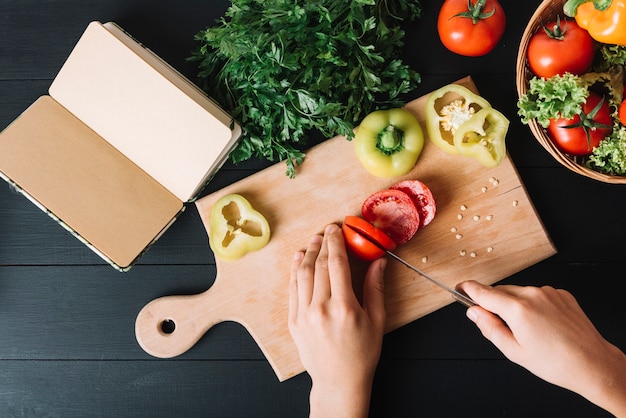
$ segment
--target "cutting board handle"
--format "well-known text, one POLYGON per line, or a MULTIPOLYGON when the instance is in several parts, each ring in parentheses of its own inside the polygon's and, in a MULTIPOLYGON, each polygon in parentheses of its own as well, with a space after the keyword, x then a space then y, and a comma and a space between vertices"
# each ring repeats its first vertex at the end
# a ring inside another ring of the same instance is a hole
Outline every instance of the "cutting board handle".
POLYGON ((161 358, 169 358, 177 356, 189 350, 210 328, 218 323, 234 319, 235 313, 232 308, 237 307, 236 294, 226 294, 228 288, 218 285, 217 279, 213 286, 203 293, 192 295, 176 295, 160 297, 150 302, 142 308, 136 319, 135 326, 135 335, 140 346, 150 355, 161 358))

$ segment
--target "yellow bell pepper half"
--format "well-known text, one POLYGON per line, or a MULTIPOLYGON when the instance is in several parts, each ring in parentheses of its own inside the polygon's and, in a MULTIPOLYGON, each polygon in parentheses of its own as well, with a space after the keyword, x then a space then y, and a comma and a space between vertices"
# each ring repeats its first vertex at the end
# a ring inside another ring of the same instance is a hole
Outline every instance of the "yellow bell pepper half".
POLYGON ((579 26, 587 30, 592 38, 599 42, 607 44, 626 45, 626 0, 568 0, 564 6, 564 10, 567 15, 574 18, 579 26))
POLYGON ((494 167, 500 164, 506 155, 506 151, 505 138, 508 130, 509 120, 500 112, 492 108, 484 108, 479 111, 470 119, 461 125, 456 131, 454 135, 454 145, 461 155, 475 158, 483 165, 487 167, 494 167))
POLYGON ((401 176, 409 172, 415 165, 420 155, 424 145, 424 135, 420 123, 411 112, 401 107, 387 110, 379 110, 372 112, 365 117, 357 128, 353 141, 356 155, 364 167, 374 176, 386 178, 401 176))
POLYGON ((209 244, 217 258, 228 261, 238 260, 249 252, 256 251, 262 248, 270 241, 270 230, 269 223, 263 215, 253 208, 251 204, 242 196, 238 194, 228 194, 217 200, 211 210, 209 226, 209 244))
POLYGON ((470 119, 479 111, 484 108, 492 108, 487 100, 469 90, 465 87, 457 84, 450 84, 433 91, 428 97, 425 106, 425 112, 427 132, 431 141, 444 151, 453 155, 458 155, 459 151, 454 144, 454 136, 456 131, 462 124, 470 119))

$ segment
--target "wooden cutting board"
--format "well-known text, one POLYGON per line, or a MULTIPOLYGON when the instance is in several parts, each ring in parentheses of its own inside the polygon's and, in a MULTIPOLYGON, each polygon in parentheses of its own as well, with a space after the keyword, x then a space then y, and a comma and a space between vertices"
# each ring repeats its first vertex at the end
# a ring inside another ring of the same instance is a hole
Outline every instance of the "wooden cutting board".
MULTIPOLYGON (((217 261, 217 278, 209 289, 197 295, 166 296, 153 300, 142 309, 136 320, 136 337, 142 348, 151 355, 166 358, 180 355, 189 349, 214 325, 223 321, 236 321, 247 329, 258 344, 281 382, 304 371, 287 325, 289 272, 293 253, 304 248, 312 235, 321 232, 327 223, 341 223, 346 215, 359 215, 362 202, 373 192, 384 189, 401 179, 420 179, 432 189, 437 205, 437 214, 432 223, 418 232, 413 239, 396 250, 397 254, 451 287, 466 279, 474 279, 486 284, 494 283, 555 254, 556 250, 543 226, 511 160, 507 157, 497 168, 486 169, 473 159, 446 154, 428 140, 415 168, 403 178, 383 179, 374 177, 364 170, 356 157, 351 142, 337 136, 309 150, 304 164, 299 168, 295 179, 286 178, 284 163, 279 163, 205 197, 195 202, 207 231, 212 204, 224 194, 241 193, 269 222, 273 235, 267 246, 234 262, 217 261), (176 327, 165 332, 164 321, 176 327)), ((385 292, 387 315, 386 333, 451 303, 451 296, 397 262, 389 261, 385 276, 385 292)), ((424 126, 423 107, 427 97, 423 96, 405 106, 413 112, 424 126)), ((365 265, 352 260, 356 286, 365 265)), ((469 76, 458 82, 476 91, 476 87, 469 76)))

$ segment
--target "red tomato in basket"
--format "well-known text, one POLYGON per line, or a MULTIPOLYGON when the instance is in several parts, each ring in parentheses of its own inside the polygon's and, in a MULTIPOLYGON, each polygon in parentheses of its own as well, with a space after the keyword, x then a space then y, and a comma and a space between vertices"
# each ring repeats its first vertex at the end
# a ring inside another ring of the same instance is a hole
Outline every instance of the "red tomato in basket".
POLYGON ((618 111, 618 117, 621 124, 626 126, 626 99, 624 99, 620 105, 618 111))
POLYGON ((503 35, 506 25, 506 18, 503 8, 497 0, 445 0, 439 11, 437 26, 440 39, 444 46, 451 51, 464 56, 479 56, 484 55, 493 50, 503 35))
POLYGON ((550 137, 555 144, 562 152, 576 156, 580 156, 589 155, 593 150, 607 136, 611 133, 613 120, 612 119, 609 107, 604 98, 595 93, 591 92, 588 97, 582 108, 582 117, 577 115, 570 119, 559 118, 557 119, 551 119, 547 130, 550 137), (584 119, 588 120, 587 124, 595 125, 595 127, 586 127, 582 126, 584 119))
POLYGON ((618 118, 621 124, 626 126, 626 86, 625 84, 623 91, 623 99, 618 109, 618 118))
POLYGON ((385 255, 383 248, 390 251, 395 249, 396 245, 390 237, 362 218, 355 216, 347 216, 342 226, 342 230, 347 248, 358 257, 366 261, 372 261, 385 255))
POLYGON ((531 70, 536 76, 547 78, 567 72, 577 75, 583 74, 590 69, 594 56, 594 43, 592 38, 586 30, 581 28, 574 20, 564 20, 549 22, 544 28, 539 30, 530 38, 527 49, 527 61, 531 70))

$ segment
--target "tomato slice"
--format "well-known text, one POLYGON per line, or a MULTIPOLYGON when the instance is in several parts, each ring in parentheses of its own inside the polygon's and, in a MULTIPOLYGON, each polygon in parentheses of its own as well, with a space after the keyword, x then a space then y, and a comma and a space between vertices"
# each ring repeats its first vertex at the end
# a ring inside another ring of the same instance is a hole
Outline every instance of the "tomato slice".
POLYGON ((400 190, 386 189, 375 193, 369 196, 362 205, 362 214, 363 218, 388 235, 394 241, 396 245, 402 245, 411 239, 418 230, 420 223, 420 216, 416 207, 409 196, 400 190))
POLYGON ((419 229, 427 225, 434 219, 436 212, 436 204, 431 190, 422 182, 418 180, 405 180, 391 186, 390 189, 400 190, 409 196, 419 212, 419 218, 420 220, 419 229))
POLYGON ((344 239, 349 250, 358 257, 366 261, 372 261, 385 255, 383 248, 390 251, 396 248, 394 241, 386 234, 362 218, 355 216, 346 216, 342 228, 344 239))

